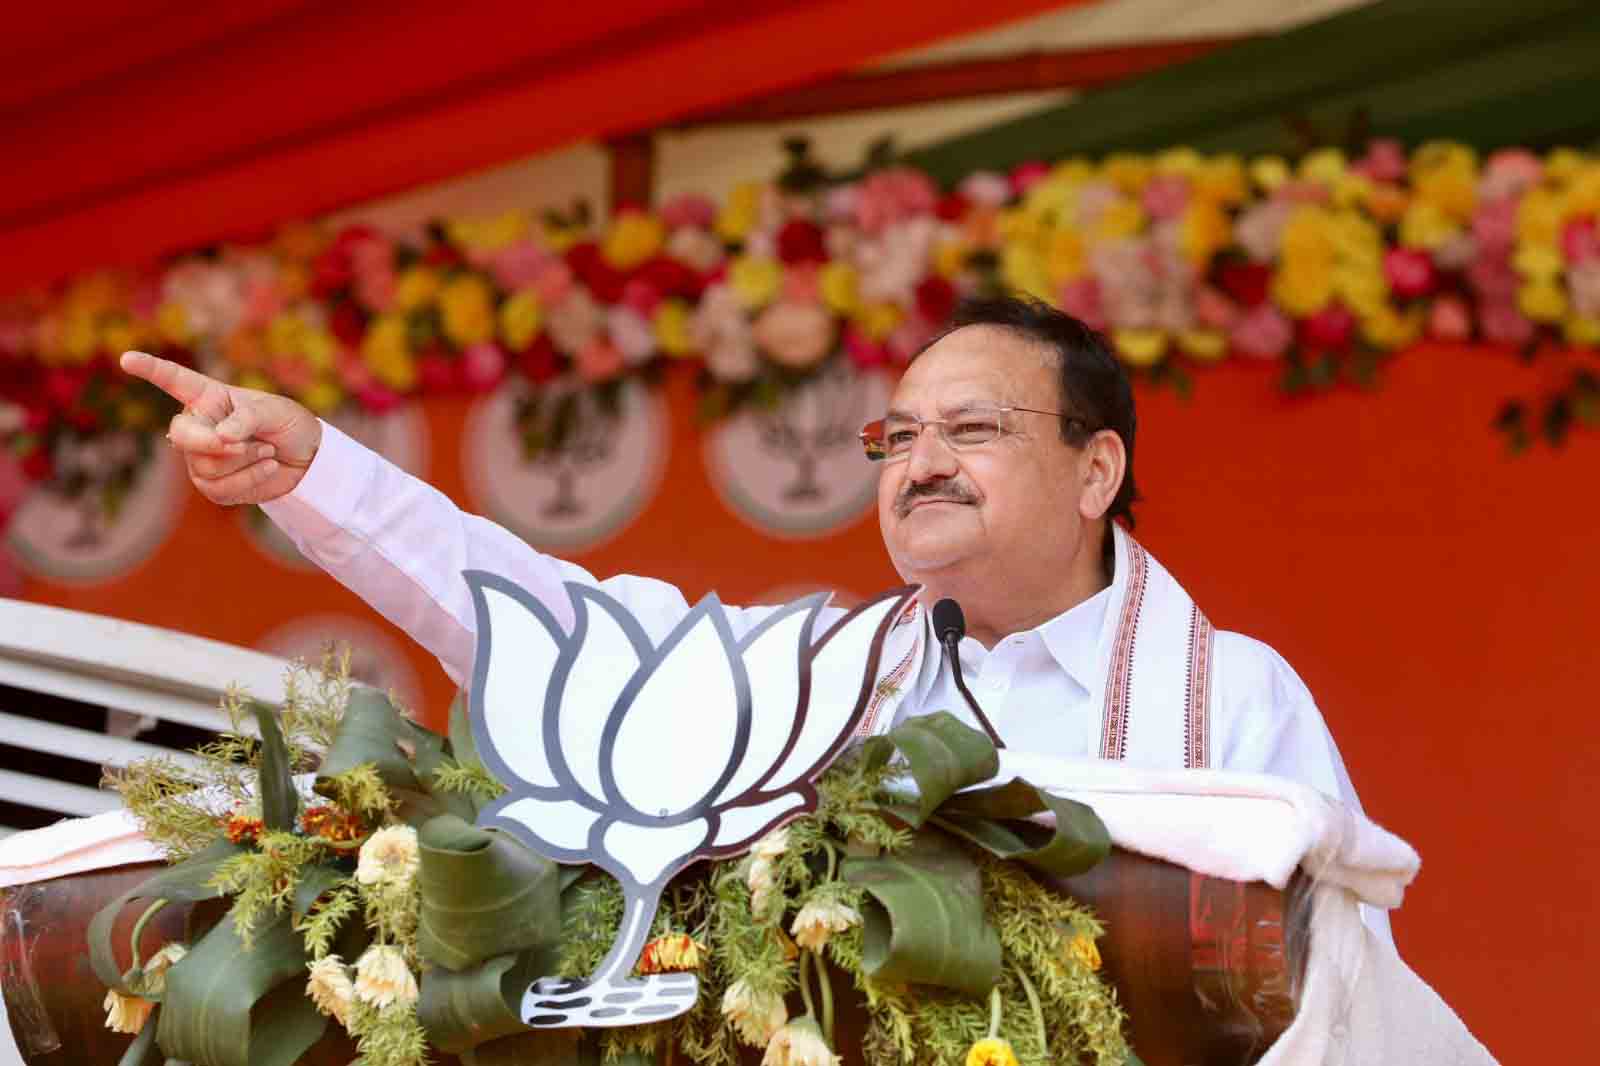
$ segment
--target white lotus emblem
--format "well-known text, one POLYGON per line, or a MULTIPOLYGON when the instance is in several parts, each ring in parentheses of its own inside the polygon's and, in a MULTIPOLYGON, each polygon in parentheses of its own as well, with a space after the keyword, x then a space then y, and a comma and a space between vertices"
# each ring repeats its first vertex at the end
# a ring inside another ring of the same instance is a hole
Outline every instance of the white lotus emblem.
POLYGON ((608 957, 586 982, 542 979, 524 994, 522 1017, 532 1026, 623 1025, 670 1017, 692 1007, 698 986, 692 974, 656 974, 644 981, 626 980, 646 940, 661 890, 669 879, 697 858, 737 854, 776 825, 816 806, 813 779, 845 745, 869 703, 884 635, 916 590, 899 589, 853 610, 818 638, 815 629, 827 595, 812 596, 778 609, 738 641, 716 596, 701 600, 657 647, 624 606, 594 586, 567 584, 575 620, 569 636, 546 607, 517 585, 490 573, 467 571, 476 607, 478 641, 470 713, 479 754, 510 791, 481 812, 479 821, 514 832, 540 853, 558 861, 597 864, 621 881, 628 902, 622 927, 608 957))

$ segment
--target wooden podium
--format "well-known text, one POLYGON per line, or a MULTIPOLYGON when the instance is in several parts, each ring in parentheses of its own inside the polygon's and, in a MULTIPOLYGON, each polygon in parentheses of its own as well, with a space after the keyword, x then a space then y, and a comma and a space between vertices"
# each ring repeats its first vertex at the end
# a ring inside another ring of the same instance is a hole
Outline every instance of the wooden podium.
MULTIPOLYGON (((1117 850, 1093 871, 1061 882, 1067 891, 1094 908, 1108 930, 1101 944, 1105 970, 1129 1016, 1129 1041, 1147 1066, 1239 1066, 1255 1062, 1292 1020, 1309 939, 1307 886, 1299 877, 1282 893, 1262 883, 1246 884, 1198 875, 1181 867, 1117 850)), ((0 891, 0 918, 9 940, 0 956, 0 986, 14 1031, 31 1024, 33 1033, 15 1032, 27 1066, 114 1066, 131 1039, 104 1028, 103 989, 90 967, 84 936, 94 911, 153 872, 150 865, 96 871, 0 891)), ((164 907, 146 929, 143 947, 148 954, 166 940, 184 937, 186 923, 214 920, 221 911, 203 905, 164 907)), ((843 985, 836 989, 841 1010, 839 1050, 846 1064, 859 1064, 860 1011, 843 985)), ((355 1056, 351 1042, 329 1037, 302 1060, 312 1066, 342 1066, 355 1056)), ((125 945, 140 907, 130 905, 119 919, 113 942, 125 945)), ((761 1053, 750 1048, 745 1060, 755 1066, 761 1053)))

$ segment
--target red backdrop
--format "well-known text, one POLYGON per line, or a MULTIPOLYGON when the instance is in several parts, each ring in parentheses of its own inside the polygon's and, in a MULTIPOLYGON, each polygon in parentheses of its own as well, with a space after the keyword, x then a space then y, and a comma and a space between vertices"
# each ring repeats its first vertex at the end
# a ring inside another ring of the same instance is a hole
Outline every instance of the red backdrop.
MULTIPOLYGON (((1234 364, 1201 375, 1190 401, 1144 388, 1137 470, 1148 499, 1139 512, 1138 534, 1182 580, 1218 625, 1260 637, 1280 649, 1316 693, 1370 814, 1417 846, 1425 865, 1394 925, 1401 951, 1506 1061, 1531 1061, 1600 1039, 1590 1000, 1590 963, 1600 955, 1600 901, 1589 887, 1600 875, 1600 835, 1588 789, 1600 774, 1600 740, 1591 724, 1598 673, 1592 648, 1600 586, 1594 532, 1600 507, 1594 487, 1600 439, 1581 436, 1560 453, 1541 448, 1514 459, 1488 425, 1501 397, 1530 387, 1529 374, 1502 352, 1441 348, 1407 353, 1386 371, 1380 391, 1295 400, 1280 396, 1270 369, 1234 364)), ((707 481, 687 378, 670 378, 673 445, 662 482, 639 519, 600 549, 576 557, 599 576, 626 570, 679 583, 692 599, 712 587, 736 603, 786 584, 829 581, 862 593, 894 583, 870 514, 824 540, 768 538, 731 514, 707 481)), ((320 575, 265 569, 234 517, 189 493, 176 529, 149 562, 111 584, 72 587, 32 580, 28 597, 249 644, 294 616, 364 611, 345 590, 320 575)), ((459 446, 467 405, 448 401, 428 406, 432 481, 465 501, 459 446)), ((426 653, 410 648, 425 678, 426 713, 437 724, 451 691, 426 653)))

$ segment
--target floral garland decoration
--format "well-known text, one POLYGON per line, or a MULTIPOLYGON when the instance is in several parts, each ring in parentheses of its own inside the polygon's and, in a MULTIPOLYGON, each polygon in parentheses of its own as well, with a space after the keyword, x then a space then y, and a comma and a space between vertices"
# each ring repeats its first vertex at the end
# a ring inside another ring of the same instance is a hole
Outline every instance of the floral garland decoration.
MULTIPOLYGON (((448 740, 410 723, 381 695, 350 685, 346 666, 292 675, 282 714, 230 694, 225 705, 235 728, 197 751, 205 769, 194 774, 162 758, 132 765, 115 782, 148 836, 168 849, 174 865, 105 906, 90 924, 91 962, 107 990, 108 1028, 137 1035, 124 1062, 160 1053, 206 1066, 286 1066, 320 1041, 330 1021, 355 1041, 364 1066, 421 1066, 433 1050, 476 1056, 577 1054, 577 1030, 526 1030, 518 1009, 527 974, 587 975, 610 948, 623 913, 621 887, 597 870, 544 861, 508 835, 471 826, 471 816, 502 789, 477 760, 458 700, 448 740), (141 930, 166 901, 229 896, 228 914, 189 943, 168 942, 141 963, 141 930), (132 934, 132 967, 118 970, 110 931, 126 904, 151 899, 132 934), (293 774, 316 766, 315 790, 303 796, 293 774), (271 1031, 270 1046, 252 1046, 252 1034, 271 1031), (303 998, 273 991, 300 981, 303 998), (246 720, 259 726, 259 742, 243 732, 246 720)), ((638 971, 697 970, 701 992, 692 1011, 675 1019, 588 1034, 606 1060, 656 1061, 671 1048, 696 1063, 734 1066, 742 1045, 764 1049, 764 1066, 837 1066, 832 970, 866 997, 865 1061, 1009 1064, 1060 1061, 1064 1054, 1108 1066, 1134 1062, 1113 992, 1098 975, 1100 925, 1088 910, 1037 882, 1024 865, 1064 875, 1084 871, 1110 849, 1104 827, 1087 807, 1040 794, 1020 782, 956 797, 955 790, 991 775, 997 762, 989 740, 948 715, 930 715, 848 753, 819 780, 819 809, 766 836, 745 857, 685 871, 664 896, 638 971), (1012 817, 1049 808, 1058 824, 1019 835, 1012 817)))
MULTIPOLYGON (((681 360, 700 367, 708 417, 774 398, 836 356, 865 368, 901 365, 947 318, 960 295, 1006 288, 1046 300, 1105 330, 1128 365, 1184 382, 1185 368, 1235 357, 1279 362, 1291 390, 1370 378, 1380 357, 1423 338, 1503 344, 1528 353, 1542 346, 1600 347, 1600 158, 1570 149, 1496 151, 1485 159, 1460 143, 1429 142, 1409 154, 1395 141, 1376 140, 1357 159, 1329 147, 1300 158, 1204 156, 1190 149, 1022 166, 1008 174, 976 172, 945 194, 923 173, 892 167, 847 180, 829 178, 792 142, 793 163, 776 182, 739 185, 721 203, 684 195, 651 212, 628 208, 601 222, 584 211, 442 221, 410 234, 296 224, 267 244, 182 255, 138 275, 94 274, 0 312, 0 435, 32 480, 64 488, 84 446, 106 435, 147 441, 171 413, 158 395, 117 373, 111 360, 126 347, 149 348, 240 384, 288 393, 322 415, 350 406, 384 413, 411 397, 495 389, 510 375, 524 379, 535 399, 559 380, 609 389, 681 360)), ((1548 402, 1537 419, 1553 440, 1574 423, 1600 422, 1591 373, 1548 402)), ((562 446, 572 411, 534 401, 521 409, 525 452, 562 446)), ((1511 439, 1526 438, 1527 412, 1510 408, 1499 423, 1511 439)))

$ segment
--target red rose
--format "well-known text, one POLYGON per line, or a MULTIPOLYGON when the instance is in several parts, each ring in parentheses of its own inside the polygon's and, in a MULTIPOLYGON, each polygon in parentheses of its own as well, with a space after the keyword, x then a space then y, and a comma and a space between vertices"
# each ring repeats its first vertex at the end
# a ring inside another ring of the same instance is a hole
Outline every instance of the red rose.
POLYGON ((1218 271, 1218 283, 1234 301, 1245 307, 1258 306, 1266 300, 1271 280, 1271 271, 1263 264, 1233 262, 1222 265, 1218 271))
POLYGON ((97 431, 101 425, 101 419, 95 411, 86 407, 80 407, 75 409, 68 414, 68 422, 79 432, 85 434, 91 434, 97 431))
POLYGON ((376 228, 366 224, 351 224, 342 228, 335 237, 332 243, 332 247, 336 248, 348 255, 350 249, 364 241, 381 238, 381 235, 376 228))
POLYGON ((422 261, 425 265, 443 268, 448 268, 460 265, 465 261, 459 251, 452 246, 441 241, 437 241, 431 244, 422 261))
POLYGON ((344 345, 351 348, 359 347, 366 331, 366 317, 352 302, 341 302, 335 308, 329 322, 329 328, 336 338, 344 345))
POLYGON ((403 397, 398 393, 375 382, 371 382, 356 392, 357 402, 365 409, 377 414, 383 414, 393 410, 402 403, 403 397))
POLYGON ((1301 334, 1303 342, 1310 348, 1321 351, 1341 351, 1349 344, 1355 327, 1355 319, 1352 313, 1340 304, 1332 304, 1301 322, 1301 334))
POLYGON ((538 384, 546 382, 556 377, 561 370, 561 360, 548 336, 541 332, 528 348, 517 354, 516 359, 519 369, 531 382, 538 384))
POLYGON ((348 250, 335 244, 326 249, 313 260, 310 292, 315 297, 326 298, 348 287, 353 281, 353 266, 348 250))
POLYGON ((603 304, 614 304, 620 301, 627 280, 624 274, 613 267, 604 259, 597 244, 591 241, 577 244, 568 250, 565 258, 568 266, 579 281, 587 287, 596 300, 603 304))
POLYGON ((651 286, 664 298, 678 297, 697 298, 705 285, 697 271, 681 261, 666 255, 658 255, 648 260, 634 271, 632 277, 634 281, 643 282, 651 286))
POLYGON ((1408 248, 1394 248, 1386 252, 1383 261, 1384 273, 1393 292, 1402 299, 1412 299, 1424 296, 1432 292, 1437 284, 1437 274, 1431 257, 1425 252, 1408 248))
POLYGON ((37 446, 24 457, 21 462, 22 472, 33 482, 44 482, 50 480, 54 473, 52 460, 49 450, 42 446, 37 446))
POLYGON ((440 349, 430 349, 419 357, 417 362, 419 386, 421 391, 430 394, 453 390, 457 384, 457 374, 454 361, 440 349))
POLYGON ((918 284, 915 291, 917 309, 925 320, 936 325, 941 325, 948 320, 955 307, 957 296, 954 286, 942 276, 933 275, 926 278, 918 284))
POLYGON ((936 206, 935 211, 938 218, 944 221, 953 222, 962 220, 967 214, 971 207, 970 201, 964 196, 958 192, 952 192, 940 198, 936 206))
POLYGON ((828 258, 823 231, 817 224, 806 219, 791 219, 782 226, 777 237, 777 256, 784 264, 793 265, 805 263, 824 263, 828 258))
POLYGON ((56 367, 49 370, 44 379, 44 394, 50 404, 58 410, 69 410, 77 406, 88 383, 89 375, 85 368, 74 368, 56 367))

